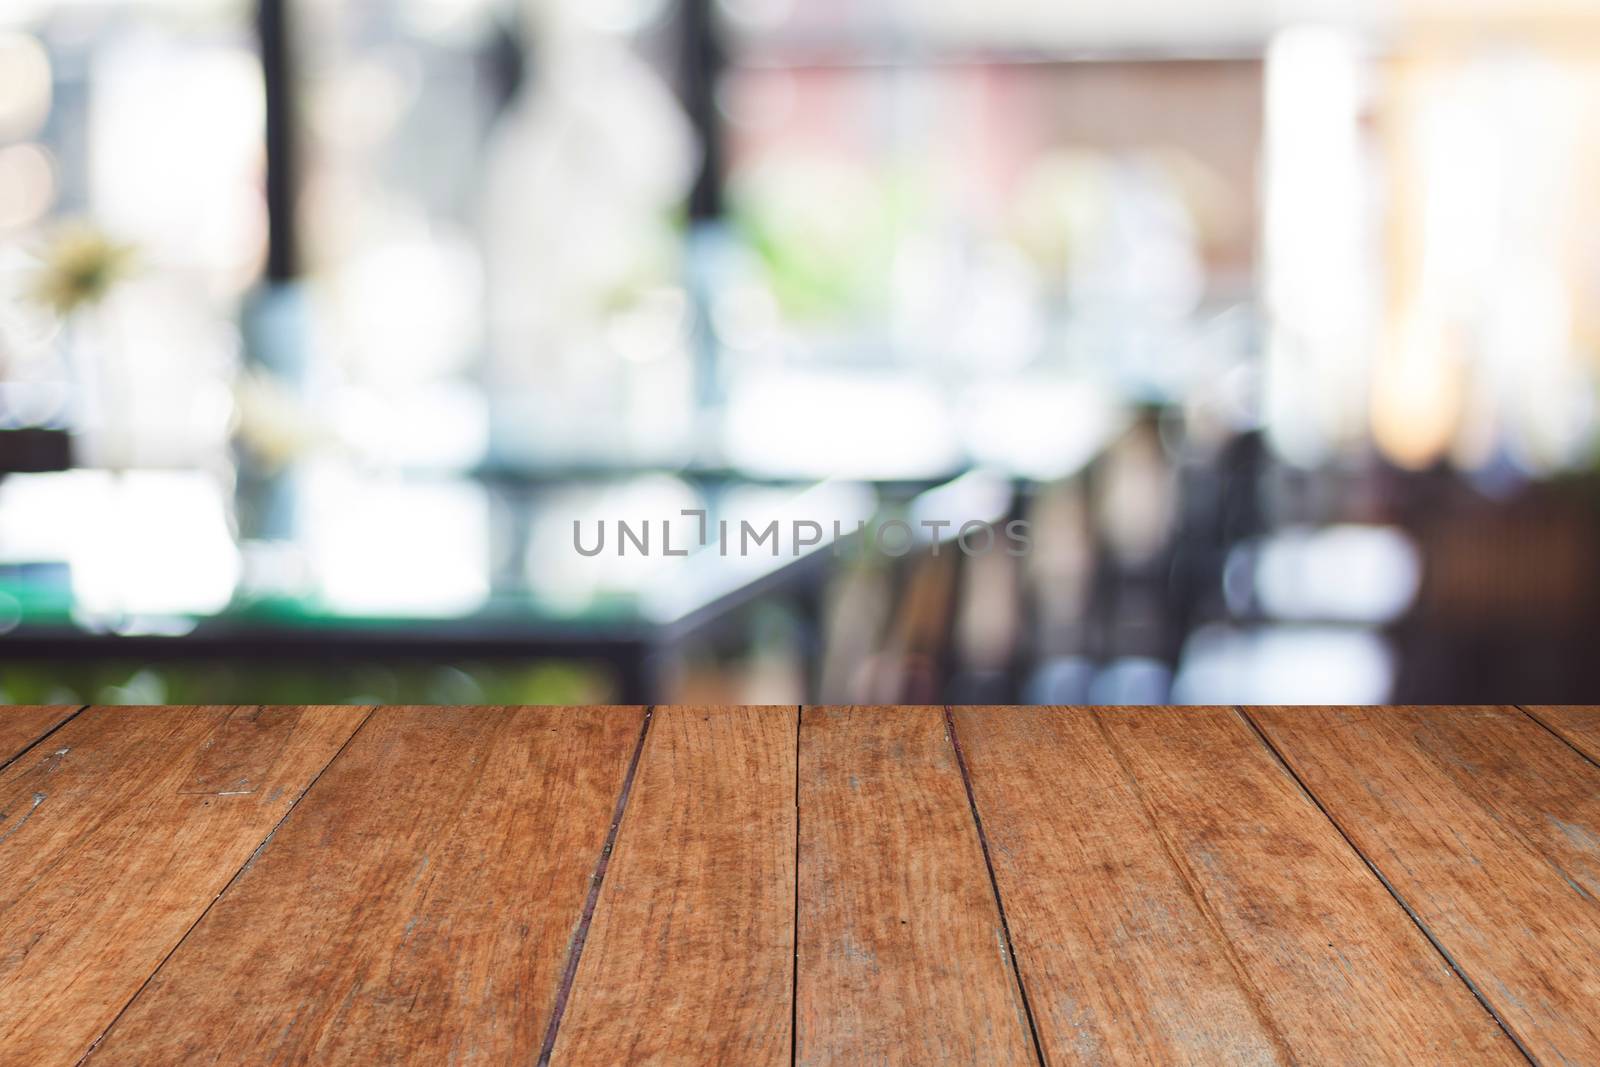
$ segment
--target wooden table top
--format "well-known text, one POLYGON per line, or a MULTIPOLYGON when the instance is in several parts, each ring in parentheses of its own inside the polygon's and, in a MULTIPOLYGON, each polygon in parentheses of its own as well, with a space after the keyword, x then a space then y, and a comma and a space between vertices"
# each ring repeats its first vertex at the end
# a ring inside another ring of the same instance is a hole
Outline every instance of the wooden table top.
POLYGON ((1026 1064, 1103 1063, 1600 1064, 1600 710, 1575 708, 1329 709, 711 708, 0 708, 0 1063, 337 1063, 1026 1064))

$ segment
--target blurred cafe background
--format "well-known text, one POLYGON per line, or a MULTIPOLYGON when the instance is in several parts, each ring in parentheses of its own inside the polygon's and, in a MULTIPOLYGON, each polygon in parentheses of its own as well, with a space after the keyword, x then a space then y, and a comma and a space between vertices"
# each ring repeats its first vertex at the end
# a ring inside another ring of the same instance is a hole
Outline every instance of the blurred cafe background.
POLYGON ((1424 702, 1600 700, 1600 406, 1600 9, 1590 0, 1119 0, 5 0, 0 6, 0 700, 14 702, 367 701, 1424 702), (689 523, 815 519, 828 536, 779 551, 661 553, 575 550, 605 523, 689 523), (950 536, 967 521, 1029 527, 1029 552, 962 552, 950 536), (917 532, 903 552, 871 551, 852 530, 897 518, 917 532))

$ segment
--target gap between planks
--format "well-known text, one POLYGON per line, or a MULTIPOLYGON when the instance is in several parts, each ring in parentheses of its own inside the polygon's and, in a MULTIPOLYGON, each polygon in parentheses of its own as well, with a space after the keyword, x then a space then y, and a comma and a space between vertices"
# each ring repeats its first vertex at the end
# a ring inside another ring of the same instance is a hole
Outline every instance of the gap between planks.
POLYGON ((1360 847, 1272 741, 1267 736, 1244 706, 1234 705, 1233 710, 1341 837, 1347 845, 1380 883, 1415 926, 1530 1065, 1539 1067, 1539 1062, 1515 1031, 1493 1006, 1470 977, 1378 866, 1360 847))
POLYGON ((1556 728, 1533 711, 1527 706, 1518 704, 1512 706, 1529 718, 1592 766, 1600 769, 1600 763, 1584 749, 1574 742, 1562 731, 1556 728))
POLYGON ((72 721, 92 705, 85 704, 78 706, 53 725, 44 730, 39 736, 28 742, 11 755, 7 756, 0 756, 0 771, 4 771, 9 766, 26 755, 72 721))
POLYGON ((548 1067, 575 980, 602 886, 619 833, 654 715, 655 705, 648 705, 645 710, 638 738, 621 786, 609 829, 590 880, 590 886, 557 991, 549 1023, 537 1062, 538 1067, 548 1067))
POLYGON ((91 1058, 105 1038, 215 906, 233 887, 244 873, 250 870, 262 852, 328 770, 341 756, 371 720, 379 708, 373 705, 334 753, 312 778, 241 865, 189 926, 97 1036, 76 1062, 76 1067, 80 1067, 91 1058))
MULTIPOLYGON (((656 707, 648 706, 617 800, 608 835, 591 876, 589 893, 572 942, 539 1063, 548 1064, 575 979, 589 929, 644 751, 656 707)), ((1357 844, 1243 706, 1233 706, 1233 710, 1378 881, 1529 1063, 1538 1062, 1373 860, 1357 844)), ((1036 1057, 1042 1066, 1046 1062, 999 885, 965 757, 950 706, 943 707, 946 731, 963 783, 1010 958, 1011 967, 1024 1008, 1036 1057)), ((79 1063, 91 1056, 106 1035, 224 895, 229 892, 317 784, 379 710, 371 708, 356 728, 302 791, 271 830, 93 1042, 79 1063)), ((797 1010, 800 843, 800 747, 803 737, 803 706, 796 706, 795 809, 796 824, 791 1006, 791 1064, 797 1055, 797 1010)), ((73 710, 0 767, 33 750, 85 710, 86 705, 73 710)), ((1517 708, 1592 764, 1596 762, 1527 708, 1517 708)))
POLYGON ((799 1006, 799 953, 801 829, 800 791, 801 787, 801 747, 803 736, 803 723, 804 705, 796 705, 795 766, 793 797, 795 812, 795 834, 793 868, 794 884, 791 931, 791 998, 790 1067, 797 1067, 798 1061, 799 1006))
MULTIPOLYGON (((961 747, 951 706, 945 704, 943 712, 946 731, 963 784, 1004 937, 1011 967, 1028 1025, 1030 1040, 1040 1067, 1048 1067, 1044 1051, 1022 974, 1016 948, 1011 933, 989 847, 964 754, 961 747)), ((798 863, 796 869, 798 885, 798 863)))
POLYGON ((1124 748, 1114 738, 1098 708, 1071 709, 1090 717, 1159 846, 1169 867, 1175 874, 1202 920, 1212 931, 1230 969, 1237 978, 1238 986, 1266 1036, 1288 1065, 1296 1063, 1296 1057, 1278 1021, 1268 1007, 1236 945, 1189 864, 1180 857, 1180 851, 1165 820, 1159 818, 1144 783, 1135 771, 1124 748))

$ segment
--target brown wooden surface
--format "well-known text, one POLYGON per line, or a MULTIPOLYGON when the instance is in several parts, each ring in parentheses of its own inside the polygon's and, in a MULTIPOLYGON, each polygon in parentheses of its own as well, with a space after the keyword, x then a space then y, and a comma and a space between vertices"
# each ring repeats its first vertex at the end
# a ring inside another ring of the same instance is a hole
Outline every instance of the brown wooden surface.
POLYGON ((322 780, 108 1035, 91 1062, 251 1064, 289 1062, 492 1064, 535 1061, 540 1051, 574 933, 643 720, 642 709, 418 709, 384 709, 322 780))
POLYGON ((17 706, 13 707, 0 707, 0 768, 4 767, 47 733, 69 717, 77 709, 67 706, 17 706))
POLYGON ((268 777, 284 749, 304 709, 297 707, 258 707, 238 709, 204 742, 180 791, 186 794, 210 794, 227 795, 256 792, 268 777))
POLYGON ((1250 977, 1263 1010, 1299 1062, 1320 1064, 1515 1063, 1521 1058, 1498 1026, 1319 810, 1232 709, 1161 712, 1121 710, 1099 712, 1108 737, 1136 781, 1177 862, 1250 977))
POLYGON ((1554 706, 1528 706, 1527 712, 1592 761, 1600 764, 1600 707, 1554 706))
POLYGON ((263 736, 280 751, 254 793, 206 796, 181 792, 200 749, 235 717, 255 709, 91 709, 84 711, 0 773, 0 926, 0 1062, 71 1063, 84 1054, 207 909, 368 714, 367 709, 307 709, 284 727, 288 737, 263 736))
POLYGON ((947 735, 943 708, 841 709, 807 708, 803 714, 800 741, 800 811, 797 1021, 797 1063, 805 1065, 844 1063, 905 1064, 965 1063, 995 1065, 1036 1063, 1027 1019, 959 768, 947 735))
POLYGON ((554 1064, 721 1063, 748 1067, 790 1062, 793 972, 796 708, 675 708, 656 709, 553 1054, 554 1064))
POLYGON ((1542 1063, 1600 1064, 1600 785, 1600 770, 1516 708, 1449 710, 1402 709, 1266 709, 1251 714, 1357 847, 1369 858, 1531 1054, 1542 1063))
POLYGON ((1054 1064, 1107 1062, 1159 1064, 1276 1063, 1290 1060, 1242 967, 1153 822, 1138 786, 1121 766, 1093 712, 1082 709, 968 709, 957 709, 954 719, 994 863, 996 876, 1048 1062, 1054 1064))
POLYGON ((1600 785, 1594 709, 951 709, 674 707, 653 709, 271 708, 0 709, 0 748, 22 753, 0 771, 0 1064, 502 1063, 615 1064, 1035 1063, 1600 1064, 1600 785))

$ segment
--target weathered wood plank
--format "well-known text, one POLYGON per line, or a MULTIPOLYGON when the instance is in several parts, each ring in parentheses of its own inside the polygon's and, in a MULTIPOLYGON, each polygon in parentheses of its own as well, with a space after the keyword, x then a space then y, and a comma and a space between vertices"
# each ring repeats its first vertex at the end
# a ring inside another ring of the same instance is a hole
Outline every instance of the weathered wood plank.
POLYGON ((1132 709, 1097 712, 1109 740, 1134 778, 1172 854, 1249 977, 1259 1004, 1297 1061, 1316 1064, 1518 1063, 1522 1057, 1497 1024, 1355 852, 1236 712, 1220 709, 1165 712, 1132 709))
POLYGON ((92 1061, 139 1063, 532 1063, 540 1053, 574 933, 643 721, 641 709, 382 708, 111 1030, 92 1061))
POLYGON ((364 720, 367 709, 320 708, 303 711, 271 770, 253 793, 225 796, 184 795, 180 790, 201 747, 230 717, 228 708, 91 708, 0 773, 0 958, 0 1062, 71 1063, 84 1054, 189 930, 364 720))
POLYGON ((800 816, 797 1021, 797 1064, 927 1064, 931 1063, 1036 1064, 1024 1002, 1013 973, 1005 933, 942 708, 807 708, 803 712, 800 745, 800 816))
POLYGON ((1600 770, 1517 710, 1509 708, 1451 709, 1259 709, 1249 713, 1356 845, 1365 853, 1532 1055, 1543 1063, 1600 1063, 1600 904, 1600 770))
POLYGON ((193 763, 189 777, 180 791, 184 793, 224 795, 254 792, 267 777, 289 741, 302 713, 298 707, 242 707, 233 710, 223 724, 205 743, 193 763))
POLYGON ((795 709, 669 708, 647 723, 643 709, 381 709, 362 727, 365 709, 89 709, 29 748, 56 720, 34 720, 19 759, 0 770, 0 1063, 331 1062, 535 1062, 553 1033, 555 1063, 1032 1062, 1031 1020, 1046 1062, 1516 1063, 1522 1058, 1489 1009, 1541 1063, 1600 1063, 1594 1006, 1600 992, 1600 769, 1582 755, 1598 716, 1590 709, 1158 711, 958 708, 951 739, 941 709, 807 709, 798 736, 795 709), (975 825, 962 774, 963 755, 982 827, 975 825), (592 877, 616 834, 603 884, 592 877), (1017 988, 1003 918, 1017 950, 1017 988))
POLYGON ((671 707, 656 709, 564 1017, 560 1024, 552 1062, 576 1064, 727 1064, 745 1067, 788 1063, 791 1051, 795 821, 796 709, 671 707))
POLYGON ((0 706, 0 769, 5 766, 72 714, 75 708, 70 706, 0 706))
POLYGON ((1546 706, 1527 706, 1527 712, 1591 760, 1600 764, 1600 707, 1590 706, 1546 706))
MULTIPOLYGON (((1292 1060, 1226 940, 1147 812, 1138 788, 1119 763, 1092 711, 1085 709, 961 708, 953 716, 1047 1062, 1157 1064, 1286 1063, 1292 1060)), ((1172 719, 1170 729, 1184 729, 1184 720, 1172 719)))

